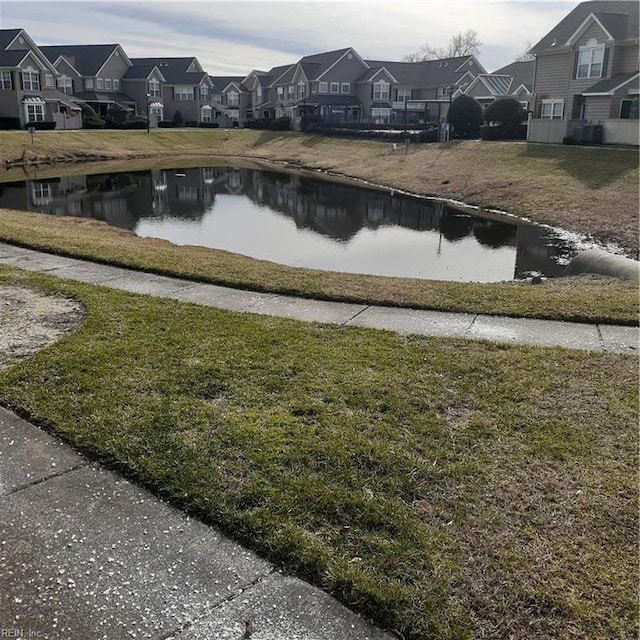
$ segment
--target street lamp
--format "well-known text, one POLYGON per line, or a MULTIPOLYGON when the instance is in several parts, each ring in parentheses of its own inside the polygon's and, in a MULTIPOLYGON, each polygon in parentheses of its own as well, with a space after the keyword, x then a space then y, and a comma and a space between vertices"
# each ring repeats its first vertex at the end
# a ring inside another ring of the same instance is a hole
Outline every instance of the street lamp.
POLYGON ((146 105, 147 125, 147 132, 149 135, 150 131, 150 97, 151 97, 149 93, 147 93, 146 96, 146 105))

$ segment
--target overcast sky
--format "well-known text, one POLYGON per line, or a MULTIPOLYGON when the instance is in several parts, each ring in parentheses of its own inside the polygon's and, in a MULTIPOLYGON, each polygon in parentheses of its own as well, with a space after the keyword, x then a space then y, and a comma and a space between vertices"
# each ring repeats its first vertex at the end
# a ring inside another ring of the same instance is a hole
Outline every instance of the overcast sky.
POLYGON ((129 57, 162 56, 196 56, 210 75, 245 75, 252 69, 268 69, 273 66, 292 63, 304 55, 353 46, 363 58, 399 61, 402 55, 418 50, 426 43, 436 47, 445 47, 453 34, 470 29, 477 31, 483 44, 479 59, 489 72, 509 63, 526 48, 527 42, 533 45, 579 3, 575 1, 537 1, 506 0, 494 2, 470 0, 402 0, 345 2, 330 0, 315 2, 300 0, 285 2, 236 0, 232 2, 209 1, 191 2, 152 0, 123 1, 63 0, 0 0, 0 28, 24 28, 38 45, 120 43, 129 57))

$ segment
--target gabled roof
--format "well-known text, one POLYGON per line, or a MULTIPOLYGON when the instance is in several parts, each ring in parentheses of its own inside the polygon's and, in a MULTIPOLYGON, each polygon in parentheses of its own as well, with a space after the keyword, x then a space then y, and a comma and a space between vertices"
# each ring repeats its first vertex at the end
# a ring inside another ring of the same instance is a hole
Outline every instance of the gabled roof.
MULTIPOLYGON (((298 61, 296 67, 301 67, 309 81, 317 81, 340 61, 341 59, 350 55, 360 62, 366 70, 367 64, 357 53, 352 47, 347 47, 342 49, 305 56, 298 61)), ((279 82, 285 82, 284 77, 279 82)))
POLYGON ((152 65, 156 66, 165 78, 168 84, 181 85, 194 85, 199 84, 206 78, 208 83, 209 75, 205 72, 192 72, 188 70, 197 59, 194 57, 156 57, 152 58, 132 58, 131 62, 134 67, 137 66, 152 65))
POLYGON ((216 92, 220 92, 224 91, 230 84, 234 84, 240 91, 248 91, 246 87, 242 84, 245 77, 239 76, 211 76, 210 74, 209 78, 216 92))
POLYGON ((53 73, 57 73, 55 69, 42 50, 42 48, 38 47, 23 29, 14 29, 0 30, 0 66, 9 67, 14 67, 19 65, 30 51, 39 62, 53 73), (23 43, 17 42, 18 46, 14 46, 10 51, 6 49, 21 37, 23 38, 23 43))
POLYGON ((141 65, 131 66, 124 75, 122 79, 129 80, 137 80, 135 79, 145 80, 149 78, 155 69, 163 82, 167 80, 166 79, 156 65, 148 64, 150 65, 141 65))
POLYGON ((61 45, 45 46, 39 47, 52 64, 58 61, 61 56, 74 68, 83 76, 96 76, 104 65, 117 49, 121 51, 124 55, 124 59, 128 64, 129 60, 119 44, 98 44, 92 45, 61 45))
POLYGON ((511 76, 513 79, 510 89, 514 92, 522 85, 531 93, 533 89, 535 62, 536 61, 532 60, 530 61, 521 61, 513 62, 493 72, 494 74, 507 75, 511 76))
POLYGON ((535 54, 563 47, 591 20, 596 19, 615 40, 624 40, 637 39, 639 34, 639 3, 635 0, 596 0, 589 2, 583 2, 576 7, 530 50, 535 54))
MULTIPOLYGON (((630 84, 635 80, 636 94, 638 89, 638 79, 640 78, 640 74, 637 70, 633 72, 630 72, 617 74, 610 78, 601 80, 585 91, 582 95, 613 95, 614 92, 626 85, 630 84)), ((629 88, 634 88, 633 85, 629 88)))
MULTIPOLYGON (((474 56, 462 56, 458 57, 414 62, 367 61, 372 70, 383 67, 396 78, 400 85, 417 87, 434 88, 455 84, 467 71, 465 63, 471 60, 476 63, 474 56)), ((358 81, 366 80, 372 74, 367 71, 358 81)))

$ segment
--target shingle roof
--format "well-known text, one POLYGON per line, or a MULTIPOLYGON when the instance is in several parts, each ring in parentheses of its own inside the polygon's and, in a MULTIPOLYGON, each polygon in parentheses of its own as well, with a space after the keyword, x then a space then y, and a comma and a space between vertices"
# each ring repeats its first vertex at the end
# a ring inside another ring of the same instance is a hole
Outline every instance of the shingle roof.
POLYGON ((120 45, 116 44, 98 44, 96 45, 63 45, 45 46, 39 47, 44 54, 53 65, 59 56, 63 56, 82 76, 95 76, 112 53, 120 45))
POLYGON ((301 105, 305 104, 310 105, 322 105, 345 106, 354 106, 362 104, 359 99, 353 96, 345 95, 334 96, 328 95, 322 95, 316 94, 304 99, 298 100, 297 104, 301 105))
POLYGON ((592 12, 616 40, 637 39, 639 34, 639 3, 635 0, 596 0, 589 2, 583 2, 576 7, 531 49, 532 53, 536 54, 553 48, 563 46, 592 12))
POLYGON ((131 62, 133 66, 146 65, 156 65, 165 78, 168 84, 199 84, 203 78, 209 75, 205 72, 186 72, 195 59, 194 57, 174 58, 159 57, 155 58, 132 58, 131 62))
POLYGON ((152 64, 147 65, 139 65, 130 67, 124 75, 123 79, 133 80, 132 79, 147 79, 155 67, 157 66, 152 64))
POLYGON ((28 50, 13 50, 9 51, 0 51, 0 67, 14 67, 18 65, 24 57, 28 54, 28 50))
MULTIPOLYGON (((366 61, 372 69, 386 68, 398 81, 402 85, 409 86, 440 87, 455 83, 460 77, 466 73, 466 69, 455 71, 473 56, 462 56, 438 60, 431 60, 414 63, 404 62, 366 61)), ((365 75, 369 76, 372 72, 367 72, 360 79, 364 79, 365 75)))
POLYGON ((513 91, 517 90, 519 86, 524 85, 532 93, 533 87, 535 61, 521 61, 511 63, 493 72, 495 74, 512 76, 513 81, 509 90, 513 91))
POLYGON ((75 93, 74 97, 84 101, 108 103, 112 102, 123 103, 136 103, 136 100, 126 94, 119 92, 106 92, 87 91, 83 92, 75 93))
POLYGON ((0 29, 0 50, 4 50, 16 37, 23 29, 0 29))
POLYGON ((245 77, 241 76, 211 76, 210 74, 209 78, 211 81, 215 90, 220 91, 224 90, 230 83, 235 83, 242 90, 247 91, 246 87, 242 83, 245 77))
MULTIPOLYGON (((638 80, 640 79, 640 75, 638 71, 630 72, 617 74, 610 78, 601 80, 585 91, 584 94, 605 93, 612 91, 621 85, 631 80, 635 77, 636 80, 635 87, 638 91, 638 80)), ((629 84, 633 84, 630 81, 629 84)))

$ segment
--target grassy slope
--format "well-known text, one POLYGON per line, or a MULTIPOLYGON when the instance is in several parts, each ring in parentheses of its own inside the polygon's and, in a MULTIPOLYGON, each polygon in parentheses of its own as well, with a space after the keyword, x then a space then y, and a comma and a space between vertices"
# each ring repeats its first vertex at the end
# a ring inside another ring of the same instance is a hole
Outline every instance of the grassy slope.
POLYGON ((637 283, 607 278, 586 277, 553 279, 535 286, 525 282, 478 284, 342 274, 288 267, 218 250, 178 246, 165 241, 138 237, 132 233, 106 224, 84 219, 49 217, 43 226, 42 215, 0 210, 0 237, 11 242, 59 253, 240 288, 278 292, 316 298, 461 312, 624 324, 638 324, 638 300, 637 283))
POLYGON ((637 359, 613 355, 401 336, 224 312, 58 280, 3 267, 0 282, 45 287, 78 297, 89 311, 83 328, 0 376, 0 403, 16 407, 214 523, 391 628, 399 629, 406 638, 579 638, 592 640, 634 637, 637 619, 637 359))
POLYGON ((35 162, 110 159, 165 155, 207 155, 248 157, 283 161, 332 171, 419 194, 445 197, 484 207, 495 207, 511 213, 580 233, 590 233, 600 240, 617 242, 634 256, 638 254, 638 155, 636 150, 569 147, 512 143, 455 142, 447 145, 431 144, 412 147, 408 156, 384 143, 331 139, 301 134, 244 130, 158 130, 151 132, 38 132, 32 145, 26 132, 0 132, 0 162, 35 162))

